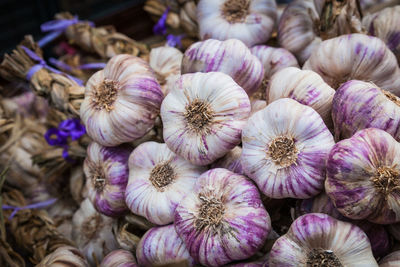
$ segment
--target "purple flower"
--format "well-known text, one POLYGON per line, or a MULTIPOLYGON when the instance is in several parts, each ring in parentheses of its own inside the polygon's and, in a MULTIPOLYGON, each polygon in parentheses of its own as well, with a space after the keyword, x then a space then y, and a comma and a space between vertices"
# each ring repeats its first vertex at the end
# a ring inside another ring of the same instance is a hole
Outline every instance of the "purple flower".
POLYGON ((67 119, 63 121, 59 124, 58 129, 62 132, 61 134, 66 136, 70 136, 72 140, 76 140, 86 133, 85 127, 81 124, 79 119, 77 118, 73 118, 71 119, 67 119))
POLYGON ((166 21, 169 10, 169 7, 167 7, 167 8, 162 15, 156 24, 153 28, 153 30, 154 34, 163 35, 165 35, 167 30, 166 21))
POLYGON ((182 47, 181 40, 184 36, 184 34, 178 35, 169 34, 169 36, 168 34, 166 38, 167 40, 167 45, 172 46, 170 47, 175 47, 177 46, 181 48, 182 47))
POLYGON ((51 128, 47 130, 44 136, 48 144, 52 146, 61 145, 65 145, 67 142, 67 137, 56 128, 51 128))

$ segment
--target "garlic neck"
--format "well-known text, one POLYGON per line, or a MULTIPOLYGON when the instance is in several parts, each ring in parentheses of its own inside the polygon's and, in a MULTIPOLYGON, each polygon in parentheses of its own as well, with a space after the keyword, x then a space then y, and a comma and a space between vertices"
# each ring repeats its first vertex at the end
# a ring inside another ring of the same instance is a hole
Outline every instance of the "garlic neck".
POLYGON ((221 12, 223 17, 230 23, 237 23, 244 22, 247 15, 249 14, 250 0, 228 0, 223 4, 221 12))
POLYGON ((104 79, 95 89, 93 93, 92 101, 94 106, 97 110, 101 110, 104 109, 109 112, 114 109, 114 103, 117 97, 117 93, 119 89, 119 85, 118 82, 108 79, 104 79))
POLYGON ((95 214, 85 220, 82 224, 82 233, 87 240, 92 240, 95 236, 97 232, 101 228, 102 220, 101 215, 98 213, 95 214))
POLYGON ((333 251, 321 249, 312 249, 308 256, 307 263, 307 267, 336 267, 343 267, 339 259, 334 253, 333 251))
POLYGON ((269 143, 267 153, 267 157, 271 159, 274 163, 282 167, 287 167, 291 165, 296 162, 297 158, 298 151, 295 145, 294 139, 290 137, 284 136, 278 136, 269 143))

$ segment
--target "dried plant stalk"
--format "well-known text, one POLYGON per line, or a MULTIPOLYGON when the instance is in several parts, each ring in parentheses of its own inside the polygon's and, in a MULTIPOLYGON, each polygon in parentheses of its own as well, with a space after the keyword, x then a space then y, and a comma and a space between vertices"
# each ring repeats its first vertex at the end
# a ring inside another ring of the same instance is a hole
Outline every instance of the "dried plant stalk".
MULTIPOLYGON (((77 45, 88 52, 94 52, 103 58, 109 58, 119 54, 130 54, 135 56, 139 56, 139 54, 148 54, 149 52, 147 46, 130 38, 123 34, 117 32, 113 26, 96 27, 92 27, 89 22, 79 22, 68 27, 65 32, 67 39, 72 43, 77 45)), ((67 12, 56 14, 56 19, 73 19, 73 16, 67 12)))
MULTIPOLYGON (((73 80, 61 74, 54 73, 46 68, 42 68, 35 72, 29 81, 32 88, 37 95, 43 96, 48 99, 51 105, 61 111, 74 116, 78 116, 80 107, 84 97, 84 87, 80 86, 73 80)), ((28 56, 26 51, 21 47, 24 46, 36 53, 40 57, 42 57, 42 52, 36 43, 33 41, 32 36, 25 36, 25 39, 15 48, 11 54, 5 54, 0 67, 0 75, 4 78, 10 81, 15 80, 26 80, 28 72, 38 63, 28 56)))

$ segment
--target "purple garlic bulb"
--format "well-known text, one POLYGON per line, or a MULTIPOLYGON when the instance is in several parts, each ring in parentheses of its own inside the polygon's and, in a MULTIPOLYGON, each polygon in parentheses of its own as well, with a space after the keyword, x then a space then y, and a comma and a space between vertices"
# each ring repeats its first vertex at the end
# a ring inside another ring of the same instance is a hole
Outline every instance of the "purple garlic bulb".
POLYGON ((231 39, 224 41, 210 39, 208 40, 194 43, 185 51, 182 62, 182 74, 200 72, 221 72, 227 74, 241 87, 250 95, 257 91, 262 82, 264 73, 263 66, 258 58, 239 40, 235 39, 231 39))
POLYGON ((187 247, 191 256, 199 263, 206 266, 220 266, 235 260, 246 259, 258 251, 263 245, 271 229, 270 218, 261 201, 257 187, 246 177, 221 168, 206 171, 198 178, 193 192, 189 193, 180 203, 175 212, 175 227, 179 235, 187 247))
POLYGON ((269 264, 270 267, 299 267, 318 266, 341 267, 347 266, 356 267, 379 267, 372 253, 370 243, 366 234, 358 227, 350 223, 337 220, 325 214, 317 213, 310 213, 297 218, 290 227, 287 233, 278 239, 274 244, 270 253, 269 264))
POLYGON ((106 256, 103 259, 100 265, 100 267, 138 267, 135 257, 132 255, 130 251, 125 250, 121 249, 118 249, 111 252, 106 256))
POLYGON ((381 89, 374 84, 356 80, 352 80, 342 84, 336 92, 333 99, 332 116, 334 123, 335 138, 338 140, 342 139, 349 138, 359 130, 367 128, 376 128, 381 129, 389 133, 398 141, 400 141, 400 98, 385 90, 381 89))
POLYGON ((140 241, 136 250, 136 255, 139 265, 145 267, 152 267, 158 264, 163 264, 177 262, 183 260, 187 262, 187 266, 194 266, 194 261, 187 250, 186 246, 179 237, 173 225, 166 225, 168 226, 154 227, 147 231, 140 241))
POLYGON ((129 159, 129 180, 125 195, 126 202, 130 210, 135 214, 143 216, 151 222, 160 225, 168 224, 173 222, 175 209, 178 204, 187 194, 193 190, 196 180, 206 169, 205 167, 196 166, 186 161, 171 151, 166 144, 162 144, 154 142, 145 142, 137 147, 132 153, 129 159))
POLYGON ((359 131, 350 138, 341 141, 334 145, 329 155, 327 165, 327 178, 325 184, 325 188, 326 192, 332 200, 336 208, 344 215, 349 218, 359 220, 364 219, 379 224, 387 224, 400 222, 400 167, 398 163, 400 162, 400 144, 389 134, 382 130, 374 128, 370 128, 359 131))
POLYGON ((240 146, 236 146, 223 157, 214 162, 211 166, 211 168, 224 168, 238 174, 244 175, 244 173, 240 158, 242 152, 242 148, 240 146))
POLYGON ((128 159, 133 147, 126 145, 122 145, 115 147, 104 147, 92 141, 87 150, 87 156, 84 162, 84 172, 87 179, 86 182, 86 187, 88 191, 88 197, 98 211, 103 214, 113 217, 124 215, 128 210, 128 209, 125 203, 125 191, 128 181, 129 174, 128 163, 128 159))
POLYGON ((391 253, 379 261, 379 267, 396 267, 400 266, 400 250, 398 250, 391 253))
POLYGON ((309 198, 318 194, 323 190, 326 170, 326 160, 330 150, 334 143, 333 137, 320 116, 315 110, 296 101, 288 98, 282 98, 273 102, 263 109, 257 112, 250 117, 242 134, 242 150, 241 162, 247 176, 256 182, 261 192, 272 198, 284 198, 288 197, 302 199, 309 198))

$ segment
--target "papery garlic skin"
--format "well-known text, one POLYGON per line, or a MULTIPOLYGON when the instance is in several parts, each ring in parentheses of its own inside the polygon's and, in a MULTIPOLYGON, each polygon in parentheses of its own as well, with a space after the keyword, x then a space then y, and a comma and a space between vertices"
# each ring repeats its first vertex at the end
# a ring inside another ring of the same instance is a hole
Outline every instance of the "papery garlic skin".
POLYGON ((180 77, 174 88, 165 98, 161 107, 161 116, 163 124, 163 136, 168 148, 188 161, 196 165, 206 165, 223 156, 230 150, 240 143, 241 133, 250 112, 250 101, 245 91, 234 82, 232 78, 223 73, 212 72, 206 73, 185 74, 180 77))
POLYGON ((263 245, 271 228, 269 215, 263 207, 257 187, 246 177, 221 168, 216 168, 203 173, 197 180, 194 191, 181 201, 175 212, 175 227, 179 235, 187 247, 191 256, 199 263, 206 266, 220 266, 229 262, 250 257, 263 245))
POLYGON ((321 192, 320 194, 312 198, 301 200, 301 201, 296 208, 297 216, 301 216, 308 213, 321 213, 326 214, 336 219, 344 221, 349 220, 340 213, 335 207, 333 203, 325 192, 321 192))
POLYGON ((152 228, 146 232, 139 243, 136 251, 136 255, 139 265, 146 267, 151 267, 159 264, 172 263, 181 260, 187 260, 188 266, 194 266, 194 259, 190 256, 187 248, 178 235, 175 230, 174 225, 166 225, 168 226, 156 227, 152 228))
POLYGON ((204 41, 193 43, 185 52, 182 61, 182 74, 198 72, 222 72, 231 76, 234 81, 246 91, 248 95, 250 95, 257 91, 262 82, 264 73, 263 67, 259 59, 254 55, 251 52, 244 43, 236 39, 231 39, 224 41, 210 39, 204 41))
POLYGON ((389 133, 398 141, 400 141, 400 99, 386 90, 381 90, 376 84, 353 80, 345 83, 337 90, 333 98, 332 115, 334 123, 335 138, 338 140, 346 138, 349 138, 359 130, 367 128, 379 128, 389 133))
POLYGON ((36 267, 61 267, 65 266, 80 267, 87 267, 88 265, 87 261, 78 249, 74 247, 70 246, 61 246, 51 253, 46 256, 36 267))
POLYGON ((343 83, 349 80, 362 80, 374 83, 382 89, 386 90, 396 95, 400 95, 400 70, 396 59, 393 53, 389 50, 384 42, 378 38, 369 36, 362 34, 349 34, 327 40, 321 43, 304 65, 303 69, 313 70, 321 76, 332 88, 336 89, 343 83))
POLYGON ((201 39, 212 39, 225 40, 234 38, 240 40, 250 47, 256 44, 260 44, 265 42, 270 38, 275 22, 277 14, 275 1, 271 0, 200 0, 197 6, 197 15, 199 27, 199 34, 201 39))
POLYGON ((398 62, 400 62, 400 6, 392 6, 384 9, 376 13, 370 14, 364 17, 362 21, 364 27, 368 30, 368 34, 375 36, 381 39, 386 43, 388 47, 394 54, 397 58, 398 62))
POLYGON ((278 239, 274 244, 270 253, 269 266, 274 267, 291 266, 295 267, 320 266, 324 260, 325 266, 336 267, 348 266, 357 267, 370 267, 378 266, 372 254, 370 244, 368 238, 364 232, 358 227, 349 223, 337 220, 325 214, 317 213, 310 213, 297 218, 292 224, 286 234, 278 239))
POLYGON ((379 267, 395 267, 400 266, 400 251, 398 250, 391 253, 379 261, 379 267))
POLYGON ((113 219, 98 213, 91 203, 89 199, 85 199, 81 204, 79 209, 75 213, 72 220, 73 224, 72 233, 72 237, 79 249, 85 256, 91 266, 95 266, 95 262, 94 255, 99 263, 106 254, 118 248, 118 244, 112 232, 112 227, 113 219))
POLYGON ((325 177, 326 160, 330 150, 334 143, 333 137, 317 112, 313 109, 287 97, 273 102, 264 109, 252 115, 242 133, 242 150, 241 162, 247 176, 256 182, 261 192, 271 198, 285 198, 289 197, 303 199, 314 196, 321 192, 323 188, 325 177))
POLYGON ((149 57, 149 64, 156 74, 158 82, 160 83, 164 96, 170 91, 171 80, 175 79, 170 76, 180 76, 181 72, 181 66, 183 55, 181 51, 173 47, 167 46, 162 46, 164 47, 159 47, 151 49, 149 57))
POLYGON ((266 92, 266 99, 268 104, 280 98, 290 98, 295 100, 304 105, 310 106, 311 107, 320 114, 320 115, 329 129, 333 127, 331 115, 333 97, 336 91, 328 85, 317 73, 307 70, 303 70, 293 67, 289 67, 281 70, 271 77, 266 92))
POLYGON ((277 48, 264 45, 257 45, 250 49, 251 53, 257 57, 261 62, 263 66, 264 70, 264 80, 268 81, 271 77, 275 73, 284 68, 291 67, 299 67, 298 63, 295 57, 287 50, 283 48, 277 48))
POLYGON ((400 183, 399 179, 400 169, 398 163, 400 159, 400 144, 389 134, 382 130, 374 128, 369 128, 359 131, 350 138, 338 142, 332 149, 329 155, 327 163, 327 178, 325 184, 325 188, 327 193, 334 203, 335 207, 344 215, 352 219, 365 219, 372 222, 380 224, 387 224, 400 222, 400 201, 399 197, 400 189, 400 183))
POLYGON ((117 249, 109 253, 102 261, 100 265, 100 267, 138 267, 135 257, 132 255, 130 251, 125 250, 121 249, 117 249))
POLYGON ((250 116, 257 112, 258 111, 262 110, 263 109, 267 106, 267 102, 265 100, 253 99, 249 101, 251 101, 251 111, 250 116))
POLYGON ((103 214, 108 216, 115 217, 123 215, 128 211, 128 209, 125 203, 125 191, 128 181, 129 174, 128 163, 128 159, 133 148, 127 145, 122 145, 115 147, 105 147, 93 142, 92 142, 87 149, 87 156, 84 162, 84 172, 87 179, 86 182, 86 187, 88 191, 88 197, 98 211, 103 214))
POLYGON ((147 62, 137 57, 129 55, 118 55, 111 58, 104 69, 95 73, 87 82, 85 92, 85 98, 80 109, 80 116, 86 127, 88 135, 95 141, 104 146, 115 146, 125 142, 133 141, 143 136, 147 131, 151 129, 158 114, 163 96, 163 94, 154 74, 147 62))
POLYGON ((132 153, 129 159, 129 180, 125 195, 126 202, 130 210, 134 213, 145 217, 151 222, 160 225, 168 224, 173 222, 175 208, 185 195, 192 191, 197 178, 202 173, 206 170, 206 168, 193 165, 171 151, 166 144, 162 144, 154 142, 145 142, 136 148, 132 153))
POLYGON ((242 152, 242 148, 238 146, 236 146, 223 157, 214 162, 211 166, 211 168, 222 168, 227 169, 235 173, 239 174, 244 175, 244 171, 241 163, 240 158, 242 152))

